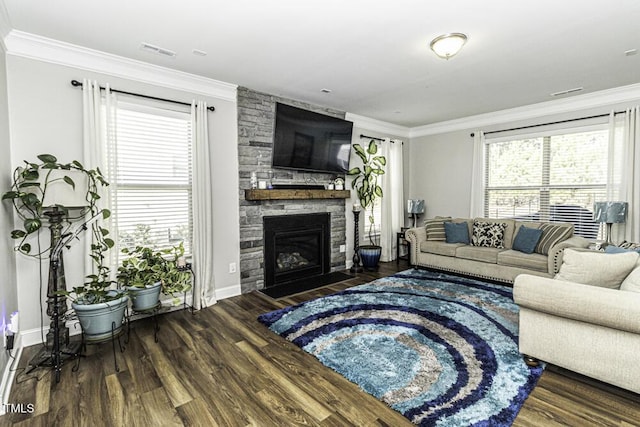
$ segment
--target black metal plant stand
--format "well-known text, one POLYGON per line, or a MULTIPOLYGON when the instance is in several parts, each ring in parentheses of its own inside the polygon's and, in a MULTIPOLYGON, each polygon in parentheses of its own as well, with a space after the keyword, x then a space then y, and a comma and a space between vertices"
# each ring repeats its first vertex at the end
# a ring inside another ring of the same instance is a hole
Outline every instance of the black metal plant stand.
POLYGON ((349 271, 352 273, 359 273, 363 271, 363 267, 360 265, 361 259, 360 261, 359 248, 359 222, 360 210, 353 210, 354 218, 354 254, 352 260, 353 260, 353 264, 349 271))
MULTIPOLYGON (((115 321, 112 321, 111 328, 111 332, 109 336, 99 339, 88 339, 83 331, 82 336, 82 342, 81 347, 86 353, 86 346, 88 345, 101 344, 105 342, 111 341, 113 358, 114 358, 114 367, 116 372, 120 372, 120 370, 117 359, 116 346, 116 340, 121 354, 125 349, 120 340, 120 336, 124 333, 124 327, 122 324, 118 330, 115 321)), ((78 357, 76 364, 73 369, 74 372, 78 371, 80 362, 80 360, 78 357)))
POLYGON ((56 207, 51 210, 44 213, 49 219, 51 235, 51 248, 49 260, 49 272, 47 292, 47 314, 51 320, 50 326, 46 338, 46 344, 29 362, 27 374, 40 367, 50 367, 55 371, 55 383, 59 382, 62 365, 64 360, 79 357, 79 344, 70 342, 69 331, 65 323, 66 299, 58 294, 58 290, 66 288, 62 251, 69 240, 81 232, 83 228, 78 229, 76 233, 64 235, 61 234, 64 212, 56 207))

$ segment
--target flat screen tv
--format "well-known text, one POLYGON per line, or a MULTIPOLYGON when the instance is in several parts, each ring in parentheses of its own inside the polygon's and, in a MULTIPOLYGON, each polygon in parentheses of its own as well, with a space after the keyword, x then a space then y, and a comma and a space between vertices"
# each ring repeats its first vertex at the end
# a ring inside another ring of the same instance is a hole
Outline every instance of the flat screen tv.
POLYGON ((276 108, 272 166, 278 168, 341 174, 346 173, 349 169, 349 159, 353 126, 352 122, 318 113, 283 104, 277 103, 276 108))

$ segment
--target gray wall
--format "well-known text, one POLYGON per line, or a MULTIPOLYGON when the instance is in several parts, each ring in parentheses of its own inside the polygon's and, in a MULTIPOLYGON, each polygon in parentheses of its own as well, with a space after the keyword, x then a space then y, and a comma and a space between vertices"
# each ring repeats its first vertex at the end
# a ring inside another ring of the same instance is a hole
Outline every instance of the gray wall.
MULTIPOLYGON (((52 153, 64 162, 83 158, 82 131, 82 91, 69 85, 71 79, 93 78, 102 84, 110 83, 113 88, 187 102, 193 99, 203 99, 216 107, 216 112, 208 113, 210 140, 212 146, 214 209, 212 213, 214 228, 214 255, 212 261, 216 285, 216 289, 235 288, 239 291, 239 273, 229 273, 229 263, 239 263, 239 251, 237 186, 237 110, 235 102, 161 87, 112 76, 107 73, 100 73, 9 55, 7 59, 11 136, 11 165, 17 165, 24 159, 33 160, 39 153, 52 153)), ((23 256, 17 256, 17 276, 19 309, 24 330, 29 330, 31 336, 39 336, 40 318, 40 301, 44 292, 39 289, 38 262, 23 256)), ((84 255, 83 244, 76 244, 64 255, 68 260, 65 264, 68 288, 83 282, 82 263, 75 261, 84 255)), ((2 177, 10 175, 3 172, 2 177)), ((46 276, 46 265, 43 272, 46 276)))
MULTIPOLYGON (((470 216, 470 205, 472 181, 473 138, 469 135, 479 129, 469 128, 462 130, 412 138, 410 142, 409 157, 410 172, 408 177, 410 194, 425 199, 426 217, 440 215, 466 217, 470 216)), ((640 99, 634 102, 623 104, 616 104, 527 120, 500 122, 498 116, 494 125, 480 127, 485 132, 552 122, 601 114, 622 110, 638 103, 640 99)), ((557 126, 569 128, 594 122, 575 122, 557 126)), ((517 132, 500 133, 500 136, 506 136, 529 131, 522 130, 517 132)), ((606 118, 598 120, 607 122, 606 118)))
MULTIPOLYGON (((4 334, 5 325, 9 322, 11 313, 18 309, 15 257, 12 247, 14 243, 10 237, 10 231, 13 227, 12 207, 9 203, 3 202, 0 207, 0 333, 4 334)), ((10 159, 11 146, 10 141, 10 133, 8 111, 8 102, 6 68, 6 55, 0 43, 0 150, 3 154, 0 158, 0 193, 8 190, 11 184, 12 166, 10 159)), ((7 367, 10 361, 7 353, 3 347, 0 351, 0 377, 7 367)), ((1 399, 7 396, 0 396, 1 399)))

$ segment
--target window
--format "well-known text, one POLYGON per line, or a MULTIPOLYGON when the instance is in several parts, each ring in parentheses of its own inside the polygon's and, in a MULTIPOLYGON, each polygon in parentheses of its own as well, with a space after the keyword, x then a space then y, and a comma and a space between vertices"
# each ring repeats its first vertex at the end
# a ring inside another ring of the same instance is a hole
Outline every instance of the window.
POLYGON ((593 202, 606 200, 607 191, 608 141, 608 131, 603 126, 516 139, 486 140, 485 155, 485 216, 495 218, 512 218, 535 221, 569 222, 574 224, 576 234, 592 239, 598 238, 599 224, 593 220, 593 202))
POLYGON ((183 243, 186 255, 191 253, 192 206, 191 127, 190 115, 186 112, 180 112, 141 105, 119 102, 117 108, 115 145, 109 154, 115 169, 115 182, 110 183, 114 188, 112 200, 113 216, 118 232, 118 245, 120 249, 144 245, 159 249, 165 248, 183 243))
POLYGON ((371 244, 370 237, 379 244, 382 225, 382 200, 377 197, 373 204, 373 213, 371 207, 368 207, 361 218, 361 222, 363 223, 363 234, 361 238, 365 245, 371 244), (372 227, 369 219, 372 212, 374 221, 372 227))

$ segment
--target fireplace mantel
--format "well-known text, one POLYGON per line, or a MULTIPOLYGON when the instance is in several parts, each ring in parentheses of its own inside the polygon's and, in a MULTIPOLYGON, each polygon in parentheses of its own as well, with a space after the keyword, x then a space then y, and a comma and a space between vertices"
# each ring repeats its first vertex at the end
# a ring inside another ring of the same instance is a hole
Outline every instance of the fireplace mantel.
POLYGON ((350 190, 333 190, 311 189, 268 189, 264 190, 260 189, 245 189, 245 200, 255 201, 264 200, 283 200, 306 199, 346 199, 350 197, 350 190))

